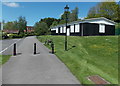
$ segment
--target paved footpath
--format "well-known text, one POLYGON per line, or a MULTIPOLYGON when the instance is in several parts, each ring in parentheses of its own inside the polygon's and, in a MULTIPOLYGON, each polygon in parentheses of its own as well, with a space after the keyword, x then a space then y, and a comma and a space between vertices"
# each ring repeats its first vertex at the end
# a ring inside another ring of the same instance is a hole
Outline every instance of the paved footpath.
POLYGON ((28 37, 26 38, 25 38, 17 49, 17 53, 19 53, 20 54, 16 56, 12 56, 9 61, 5 64, 3 65, 2 70, 2 83, 5 84, 79 84, 79 82, 72 74, 64 64, 53 54, 49 53, 50 50, 48 49, 34 37, 28 37), (37 53, 39 54, 33 55, 33 44, 36 43, 37 43, 37 53))

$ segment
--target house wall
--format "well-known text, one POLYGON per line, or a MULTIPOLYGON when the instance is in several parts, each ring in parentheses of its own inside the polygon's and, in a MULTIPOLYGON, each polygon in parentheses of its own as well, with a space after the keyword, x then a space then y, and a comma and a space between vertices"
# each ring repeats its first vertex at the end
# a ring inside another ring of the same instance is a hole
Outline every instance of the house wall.
POLYGON ((56 29, 56 33, 58 34, 58 28, 54 28, 56 29))
POLYGON ((51 35, 57 35, 56 30, 52 30, 51 33, 51 35))
POLYGON ((75 24, 75 32, 80 32, 80 25, 79 24, 75 24))
MULTIPOLYGON (((69 35, 72 36, 88 36, 103 35, 115 35, 115 27, 114 23, 109 22, 106 20, 92 20, 88 21, 87 23, 87 20, 85 24, 85 22, 77 22, 80 24, 76 24, 72 23, 74 24, 69 24, 70 26, 69 30, 68 31, 67 32, 67 36, 68 34, 68 32, 69 31, 70 35, 69 33, 69 35)), ((59 35, 66 35, 66 26, 62 26, 58 27, 52 30, 56 30, 56 34, 59 35)))
POLYGON ((60 27, 60 33, 63 33, 63 30, 62 29, 64 28, 60 27))
POLYGON ((63 33, 66 33, 66 28, 67 27, 63 26, 63 33))
POLYGON ((80 36, 81 35, 80 32, 80 24, 75 24, 70 27, 71 29, 70 35, 73 36, 80 36))
POLYGON ((83 36, 94 36, 97 35, 95 36, 100 35, 102 36, 103 35, 115 35, 115 26, 113 25, 106 25, 102 24, 101 26, 101 24, 89 23, 83 23, 83 36), (101 31, 101 29, 102 29, 102 30, 101 31))
POLYGON ((115 26, 113 25, 105 25, 105 35, 115 35, 115 26))
POLYGON ((99 24, 91 23, 83 23, 83 36, 88 36, 99 35, 99 24))
POLYGON ((71 25, 70 28, 70 30, 71 28, 70 33, 74 33, 74 25, 71 25))

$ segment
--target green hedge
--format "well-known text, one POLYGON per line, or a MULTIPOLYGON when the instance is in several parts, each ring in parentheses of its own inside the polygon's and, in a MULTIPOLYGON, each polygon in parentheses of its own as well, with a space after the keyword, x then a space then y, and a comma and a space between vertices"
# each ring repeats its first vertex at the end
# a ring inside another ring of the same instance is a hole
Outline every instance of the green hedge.
POLYGON ((120 35, 120 23, 117 23, 115 26, 115 35, 120 35))

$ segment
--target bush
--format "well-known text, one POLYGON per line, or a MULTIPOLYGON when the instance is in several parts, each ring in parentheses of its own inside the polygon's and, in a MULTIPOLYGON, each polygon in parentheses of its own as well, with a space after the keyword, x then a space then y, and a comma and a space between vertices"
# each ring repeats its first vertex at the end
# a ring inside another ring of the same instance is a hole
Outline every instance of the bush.
POLYGON ((120 23, 117 23, 115 26, 115 33, 116 35, 120 35, 120 23))
POLYGON ((17 34, 9 34, 9 38, 22 38, 24 36, 20 34, 19 35, 17 34))
POLYGON ((7 39, 8 38, 7 33, 3 32, 2 33, 2 39, 7 39))

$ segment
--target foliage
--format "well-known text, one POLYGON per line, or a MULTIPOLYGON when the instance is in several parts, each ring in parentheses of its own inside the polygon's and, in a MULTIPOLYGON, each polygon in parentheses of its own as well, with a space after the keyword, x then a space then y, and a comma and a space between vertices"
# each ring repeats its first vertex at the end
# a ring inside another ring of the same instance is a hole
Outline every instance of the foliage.
MULTIPOLYGON (((68 36, 68 51, 64 51, 64 36, 41 36, 37 38, 43 42, 47 39, 47 40, 52 39, 55 45, 55 53, 60 60, 65 63, 72 73, 80 80, 81 84, 91 84, 93 83, 86 78, 89 76, 94 75, 98 75, 100 76, 112 84, 118 84, 118 36, 90 36, 82 37, 72 36, 68 36)), ((48 47, 51 49, 51 48, 49 45, 48 47)))
POLYGON ((27 22, 25 18, 25 17, 20 16, 18 19, 18 21, 16 20, 17 21, 6 22, 8 23, 3 23, 3 29, 6 30, 19 30, 21 34, 22 31, 23 33, 25 29, 26 31, 27 22))
POLYGON ((65 12, 62 14, 60 19, 61 19, 59 23, 60 24, 64 24, 66 20, 66 13, 67 15, 68 22, 77 21, 78 19, 78 7, 74 7, 76 8, 74 9, 70 12, 71 11, 65 12))
POLYGON ((9 35, 9 38, 21 38, 25 35, 23 34, 13 34, 9 35))
POLYGON ((47 24, 44 22, 37 22, 34 26, 35 31, 36 35, 44 35, 48 34, 49 30, 47 24))
POLYGON ((48 28, 50 28, 50 27, 54 21, 59 21, 57 19, 48 17, 48 18, 41 19, 40 22, 45 22, 46 23, 48 28))
POLYGON ((25 17, 20 16, 18 19, 17 23, 17 27, 19 31, 19 33, 22 33, 23 35, 25 29, 27 32, 26 28, 27 26, 27 22, 25 18, 25 17))
POLYGON ((119 10, 119 5, 114 1, 116 0, 112 0, 112 2, 100 2, 95 6, 91 8, 90 9, 88 13, 87 18, 91 18, 100 17, 105 17, 114 21, 116 21, 120 20, 120 18, 118 14, 119 13, 118 8, 119 10))
POLYGON ((67 22, 64 20, 62 20, 58 23, 61 24, 65 24, 67 22))
POLYGON ((78 13, 78 8, 77 6, 74 10, 73 9, 71 14, 70 12, 69 20, 70 18, 70 22, 75 21, 79 20, 78 19, 78 15, 79 11, 78 13))
POLYGON ((70 16, 70 12, 68 11, 69 12, 64 12, 61 16, 61 21, 64 21, 62 20, 66 21, 66 14, 69 21, 70 16))
POLYGON ((54 21, 50 27, 57 26, 58 25, 58 21, 54 21))
POLYGON ((16 23, 14 21, 12 22, 8 22, 3 24, 3 29, 6 30, 6 29, 9 30, 14 30, 18 29, 14 27, 16 27, 16 23))
POLYGON ((8 38, 7 33, 6 32, 2 32, 2 39, 4 39, 8 38))
POLYGON ((115 26, 115 33, 116 35, 120 35, 120 23, 117 23, 115 26))
POLYGON ((35 34, 35 32, 29 32, 25 33, 25 36, 34 36, 35 34))

